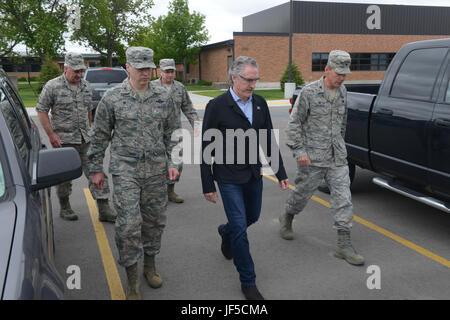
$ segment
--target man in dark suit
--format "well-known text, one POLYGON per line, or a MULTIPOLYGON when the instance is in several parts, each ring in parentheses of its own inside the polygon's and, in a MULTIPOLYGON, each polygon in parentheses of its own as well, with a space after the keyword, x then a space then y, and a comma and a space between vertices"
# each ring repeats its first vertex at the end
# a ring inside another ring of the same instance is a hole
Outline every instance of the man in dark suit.
POLYGON ((214 204, 218 199, 214 181, 217 182, 228 221, 228 223, 219 226, 218 231, 222 239, 221 250, 226 259, 233 259, 240 277, 242 291, 248 300, 260 300, 264 299, 256 287, 254 265, 249 249, 249 244, 247 236, 247 228, 259 219, 262 201, 262 188, 261 163, 259 159, 259 144, 263 148, 282 190, 288 189, 289 183, 278 147, 272 131, 272 123, 269 110, 265 99, 252 93, 259 78, 258 62, 248 57, 241 56, 234 61, 229 71, 229 79, 233 86, 226 92, 208 103, 205 111, 202 130, 202 156, 201 173, 203 192, 206 199, 214 204))

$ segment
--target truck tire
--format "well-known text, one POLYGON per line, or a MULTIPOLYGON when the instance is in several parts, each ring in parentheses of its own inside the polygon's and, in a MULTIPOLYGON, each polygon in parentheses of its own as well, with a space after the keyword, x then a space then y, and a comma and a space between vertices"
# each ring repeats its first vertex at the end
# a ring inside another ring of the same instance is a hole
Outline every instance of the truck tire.
MULTIPOLYGON (((355 164, 351 163, 348 163, 349 171, 350 184, 350 188, 351 188, 353 181, 355 177, 356 168, 355 164)), ((324 193, 329 194, 330 194, 330 191, 327 184, 324 181, 318 188, 318 190, 324 193)))

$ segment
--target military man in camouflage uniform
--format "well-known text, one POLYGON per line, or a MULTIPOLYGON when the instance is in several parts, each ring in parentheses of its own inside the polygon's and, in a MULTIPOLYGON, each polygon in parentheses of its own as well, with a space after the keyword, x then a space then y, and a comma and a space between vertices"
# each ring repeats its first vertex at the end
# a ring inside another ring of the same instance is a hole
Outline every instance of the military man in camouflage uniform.
MULTIPOLYGON (((183 84, 175 80, 174 81, 176 69, 174 59, 160 59, 160 69, 161 75, 160 79, 153 80, 152 84, 166 89, 169 93, 170 98, 172 101, 177 117, 180 121, 179 125, 181 128, 181 111, 185 115, 194 130, 194 122, 199 120, 199 118, 194 108, 193 108, 191 100, 186 89, 183 84)), ((176 203, 180 203, 184 202, 184 198, 174 192, 174 186, 179 180, 179 176, 176 180, 168 182, 168 200, 176 203)), ((183 165, 181 161, 177 168, 181 176, 183 165)), ((180 152, 180 158, 182 155, 180 152)))
POLYGON ((155 269, 155 255, 159 253, 162 233, 166 223, 167 191, 167 175, 170 180, 176 179, 179 173, 171 159, 172 150, 178 142, 170 140, 172 133, 179 128, 179 121, 168 98, 168 90, 150 83, 151 71, 155 66, 153 62, 153 50, 142 47, 129 47, 126 52, 128 78, 121 84, 107 91, 98 105, 94 126, 94 133, 89 151, 90 169, 94 172, 93 181, 98 188, 102 188, 104 175, 102 171, 105 150, 111 141, 109 170, 113 178, 113 199, 117 215, 115 240, 119 253, 119 264, 126 268, 127 278, 126 299, 140 299, 140 285, 137 266, 144 250, 144 275, 149 285, 153 288, 161 287, 163 279, 155 269))
MULTIPOLYGON (((98 191, 92 183, 87 164, 87 152, 91 138, 89 133, 91 124, 92 92, 89 84, 82 78, 83 72, 86 68, 82 54, 70 52, 65 55, 64 73, 60 76, 47 82, 40 95, 36 109, 40 121, 54 148, 67 147, 72 147, 77 150, 82 161, 83 172, 89 181, 89 188, 94 199, 96 199, 99 212, 99 221, 115 222, 115 213, 110 209, 108 200, 109 194, 108 180, 105 178, 105 188, 98 191), (47 113, 51 113, 52 121, 47 113)), ((61 208, 60 215, 64 220, 77 220, 78 217, 72 209, 69 201, 69 197, 72 191, 72 185, 70 181, 57 186, 57 195, 59 199, 61 208)))
POLYGON ((280 219, 281 228, 280 233, 282 237, 287 240, 293 239, 292 223, 294 216, 303 210, 313 193, 324 179, 331 189, 331 207, 334 213, 334 223, 333 227, 338 233, 338 238, 335 256, 355 265, 364 265, 364 258, 355 251, 351 243, 350 237, 353 215, 353 208, 351 200, 349 172, 346 158, 347 154, 344 140, 346 127, 347 109, 347 98, 346 89, 342 84, 350 70, 351 59, 349 53, 339 50, 335 50, 330 53, 324 76, 319 80, 305 86, 301 91, 295 103, 287 128, 287 144, 298 164, 295 181, 295 188, 291 193, 285 205, 285 212, 281 214, 280 219))

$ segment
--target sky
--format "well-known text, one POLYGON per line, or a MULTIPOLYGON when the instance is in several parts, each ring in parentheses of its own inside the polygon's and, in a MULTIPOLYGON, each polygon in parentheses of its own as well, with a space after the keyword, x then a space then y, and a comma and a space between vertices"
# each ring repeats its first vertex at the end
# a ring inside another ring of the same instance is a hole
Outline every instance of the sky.
MULTIPOLYGON (((189 0, 189 6, 190 10, 200 12, 206 16, 205 24, 210 34, 210 41, 207 43, 213 43, 233 39, 233 32, 242 32, 242 17, 289 2, 289 0, 193 0, 189 0)), ((450 7, 450 0, 336 0, 332 1, 320 0, 308 0, 314 2, 356 3, 377 4, 406 5, 445 6, 450 7)), ((151 15, 156 16, 167 14, 169 0, 154 0, 155 5, 152 9, 151 15)))
MULTIPOLYGON (((233 39, 233 32, 242 32, 242 17, 289 2, 289 0, 194 0, 189 0, 189 7, 191 12, 195 11, 204 14, 206 17, 205 24, 210 36, 208 44, 233 39)), ((450 0, 336 0, 332 1, 316 0, 308 0, 316 2, 355 3, 375 4, 406 5, 441 6, 450 7, 450 0)), ((150 10, 149 14, 155 17, 167 14, 170 0, 154 0, 154 7, 150 10)), ((66 44, 66 49, 81 52, 93 52, 85 48, 81 48, 67 41, 66 44)))

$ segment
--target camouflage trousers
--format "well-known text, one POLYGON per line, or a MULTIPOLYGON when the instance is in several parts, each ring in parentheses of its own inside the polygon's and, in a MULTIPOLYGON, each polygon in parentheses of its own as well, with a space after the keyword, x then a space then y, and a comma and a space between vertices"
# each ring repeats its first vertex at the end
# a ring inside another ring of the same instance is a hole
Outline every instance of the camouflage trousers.
MULTIPOLYGON (((105 175, 104 185, 103 189, 97 189, 95 185, 92 182, 92 177, 89 173, 88 168, 88 161, 87 152, 89 148, 90 143, 84 143, 80 144, 63 144, 62 147, 72 147, 76 149, 81 159, 82 163, 82 169, 85 176, 88 180, 89 189, 94 199, 108 199, 110 191, 109 187, 108 178, 106 174, 105 175)), ((72 192, 72 181, 68 181, 61 184, 56 187, 57 195, 59 199, 69 197, 72 192)))
POLYGON ((297 170, 294 182, 296 187, 291 192, 285 206, 285 213, 295 215, 302 211, 313 194, 324 179, 329 186, 331 197, 331 208, 334 214, 334 222, 333 229, 350 230, 352 226, 353 214, 353 208, 351 198, 350 187, 349 170, 347 165, 335 167, 313 167, 315 166, 304 167, 297 165, 297 170))
POLYGON ((117 215, 115 226, 115 240, 119 253, 119 264, 125 267, 135 264, 142 256, 142 252, 150 256, 158 254, 160 249, 163 230, 166 224, 166 217, 165 213, 167 206, 167 183, 165 175, 157 176, 145 179, 113 175, 113 197, 114 205, 117 215))

